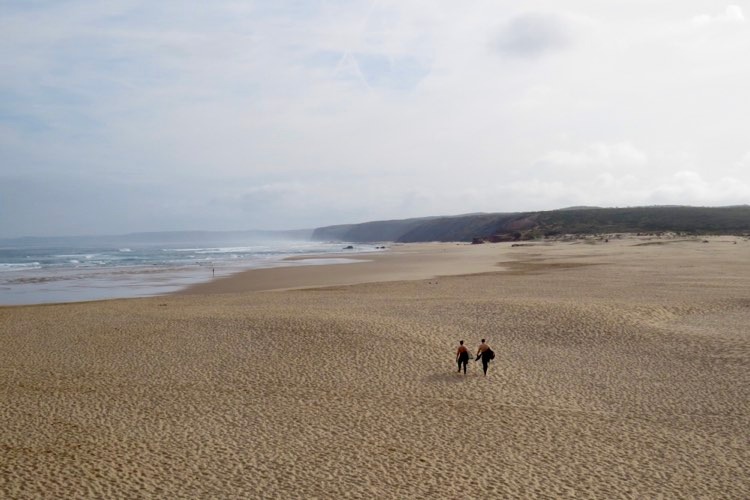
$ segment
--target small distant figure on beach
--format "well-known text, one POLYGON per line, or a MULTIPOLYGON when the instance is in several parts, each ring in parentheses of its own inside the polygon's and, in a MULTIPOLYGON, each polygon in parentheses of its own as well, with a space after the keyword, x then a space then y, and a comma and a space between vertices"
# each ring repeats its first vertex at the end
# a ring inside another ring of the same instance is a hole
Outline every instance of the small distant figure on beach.
POLYGON ((481 342, 478 348, 477 354, 475 360, 476 361, 481 358, 484 376, 486 376, 489 363, 494 357, 494 353, 487 343, 485 339, 481 339, 481 342))
POLYGON ((464 375, 466 375, 467 366, 469 358, 469 353, 468 348, 464 345, 464 341, 460 339, 456 355, 456 359, 458 366, 458 371, 460 374, 462 366, 463 366, 464 375))
POLYGON ((212 267, 212 277, 215 277, 215 268, 212 267))

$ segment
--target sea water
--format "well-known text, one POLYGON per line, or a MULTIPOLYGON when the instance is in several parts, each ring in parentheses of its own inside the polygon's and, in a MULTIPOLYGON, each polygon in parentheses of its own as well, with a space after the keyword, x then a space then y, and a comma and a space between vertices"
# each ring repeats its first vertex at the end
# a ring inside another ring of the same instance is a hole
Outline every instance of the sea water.
POLYGON ((378 251, 376 246, 284 240, 228 245, 188 244, 123 244, 119 241, 117 246, 98 245, 64 246, 0 246, 0 305, 13 305, 70 302, 159 295, 170 293, 200 282, 254 268, 361 262, 347 257, 352 253, 378 251), (284 260, 292 256, 306 257, 298 260, 284 260))

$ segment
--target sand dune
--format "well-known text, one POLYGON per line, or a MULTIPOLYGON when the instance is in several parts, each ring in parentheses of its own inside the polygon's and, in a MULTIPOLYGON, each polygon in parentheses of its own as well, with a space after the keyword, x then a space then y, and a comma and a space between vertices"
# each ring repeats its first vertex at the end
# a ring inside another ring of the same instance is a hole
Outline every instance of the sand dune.
POLYGON ((395 249, 362 264, 254 271, 170 297, 0 309, 0 498, 112 497, 163 498, 512 498, 576 496, 586 498, 750 498, 750 336, 750 241, 729 244, 686 241, 654 246, 636 238, 618 241, 524 246, 418 245, 395 249), (474 348, 484 336, 498 353, 486 379, 473 361, 468 376, 455 374, 454 351, 459 338, 474 348))

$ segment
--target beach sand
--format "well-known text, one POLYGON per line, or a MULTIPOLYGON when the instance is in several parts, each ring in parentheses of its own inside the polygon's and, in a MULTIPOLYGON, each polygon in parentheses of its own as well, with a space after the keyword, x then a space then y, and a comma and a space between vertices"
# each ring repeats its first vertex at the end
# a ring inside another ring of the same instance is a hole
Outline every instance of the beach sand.
POLYGON ((627 237, 608 241, 576 241, 524 246, 435 244, 398 246, 356 264, 256 270, 195 287, 182 294, 143 299, 0 308, 0 498, 452 498, 750 498, 750 240, 728 237, 688 240, 627 237), (460 338, 473 350, 483 336, 498 354, 485 378, 478 363, 470 362, 468 376, 456 374, 455 349, 460 338))

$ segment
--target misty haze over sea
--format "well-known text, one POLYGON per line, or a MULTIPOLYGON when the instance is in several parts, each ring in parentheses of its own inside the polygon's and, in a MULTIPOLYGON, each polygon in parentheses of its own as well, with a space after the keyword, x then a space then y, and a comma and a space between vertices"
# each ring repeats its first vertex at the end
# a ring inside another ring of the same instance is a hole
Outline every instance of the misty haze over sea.
POLYGON ((322 254, 330 254, 375 251, 372 245, 358 245, 353 250, 341 243, 315 242, 299 238, 290 238, 288 234, 277 234, 275 238, 248 233, 224 233, 194 232, 190 233, 147 233, 117 236, 86 237, 32 238, 0 241, 0 305, 11 305, 68 302, 159 295, 173 292, 192 284, 254 268, 353 262, 345 258, 314 259, 322 254), (311 256, 303 260, 285 261, 286 256, 311 256))

